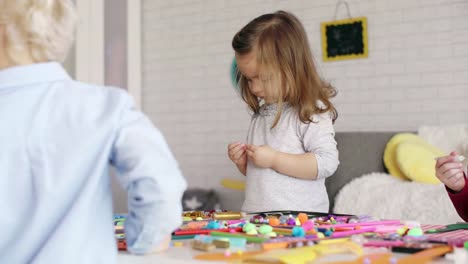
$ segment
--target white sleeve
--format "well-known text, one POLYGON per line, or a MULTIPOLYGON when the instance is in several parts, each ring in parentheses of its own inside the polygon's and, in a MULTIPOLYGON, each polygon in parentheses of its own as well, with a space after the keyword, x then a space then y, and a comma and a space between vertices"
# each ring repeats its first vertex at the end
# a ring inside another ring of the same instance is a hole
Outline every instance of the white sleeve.
POLYGON ((325 178, 331 176, 336 170, 339 164, 337 145, 334 136, 335 134, 331 118, 328 112, 318 115, 314 115, 314 121, 307 124, 301 123, 299 126, 299 132, 302 139, 304 150, 310 153, 314 153, 317 161, 317 168, 318 172, 317 179, 325 178))

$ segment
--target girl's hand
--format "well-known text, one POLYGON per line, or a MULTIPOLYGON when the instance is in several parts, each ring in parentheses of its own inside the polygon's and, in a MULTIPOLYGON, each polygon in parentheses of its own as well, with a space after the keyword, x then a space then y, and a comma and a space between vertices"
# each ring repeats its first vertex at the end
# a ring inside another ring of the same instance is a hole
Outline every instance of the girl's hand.
POLYGON ((277 155, 277 151, 273 149, 267 145, 255 146, 257 145, 247 145, 247 155, 253 164, 259 167, 264 168, 269 168, 273 167, 277 155))
POLYGON ((457 153, 453 152, 448 156, 438 158, 435 166, 436 172, 436 177, 450 189, 456 192, 462 191, 465 186, 465 179, 464 175, 463 166, 461 162, 456 159, 457 153))
POLYGON ((246 147, 246 145, 239 142, 235 142, 237 143, 232 143, 228 145, 228 155, 229 157, 237 166, 242 168, 246 166, 247 162, 246 147))

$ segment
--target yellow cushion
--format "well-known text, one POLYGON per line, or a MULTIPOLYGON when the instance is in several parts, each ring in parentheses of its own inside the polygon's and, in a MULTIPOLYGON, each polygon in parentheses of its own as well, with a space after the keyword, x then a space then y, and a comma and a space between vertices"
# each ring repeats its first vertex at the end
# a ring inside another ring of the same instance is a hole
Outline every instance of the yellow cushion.
POLYGON ((385 166, 389 172, 389 174, 396 177, 396 178, 403 179, 407 180, 408 179, 403 173, 400 169, 397 163, 396 158, 396 148, 400 143, 409 141, 424 142, 423 139, 416 135, 411 133, 399 133, 392 137, 386 145, 384 152, 384 156, 383 158, 385 166))
POLYGON ((396 161, 402 173, 408 178, 413 181, 423 183, 437 184, 441 182, 435 177, 435 157, 443 156, 444 152, 434 147, 423 141, 422 142, 416 141, 406 141, 399 144, 396 149, 396 161))

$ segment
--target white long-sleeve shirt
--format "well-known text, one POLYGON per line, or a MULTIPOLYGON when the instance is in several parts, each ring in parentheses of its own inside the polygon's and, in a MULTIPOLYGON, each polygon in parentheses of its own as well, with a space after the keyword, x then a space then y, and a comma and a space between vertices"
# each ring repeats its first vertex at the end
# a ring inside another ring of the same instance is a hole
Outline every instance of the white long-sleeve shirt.
POLYGON ((260 168, 248 161, 246 175, 246 196, 242 210, 248 212, 256 212, 280 210, 310 211, 317 212, 328 212, 329 202, 325 184, 325 178, 331 176, 335 171, 339 163, 337 150, 332 121, 328 113, 313 116, 314 123, 302 123, 295 109, 285 104, 279 121, 275 127, 271 130, 277 111, 277 104, 262 105, 259 114, 253 116, 249 129, 247 139, 248 144, 261 145, 267 145, 278 151, 291 154, 314 153, 317 161, 318 175, 316 180, 307 180, 296 178, 282 174, 270 168, 260 168))
POLYGON ((181 224, 181 199, 186 183, 162 135, 142 113, 134 109, 131 97, 121 89, 100 87, 73 81, 58 63, 43 63, 0 70, 0 205, 1 216, 0 263, 115 263, 117 254, 113 225, 112 198, 109 175, 109 164, 113 164, 119 172, 119 181, 128 193, 129 214, 126 223, 126 235, 129 250, 135 253, 144 253, 150 250, 181 224))

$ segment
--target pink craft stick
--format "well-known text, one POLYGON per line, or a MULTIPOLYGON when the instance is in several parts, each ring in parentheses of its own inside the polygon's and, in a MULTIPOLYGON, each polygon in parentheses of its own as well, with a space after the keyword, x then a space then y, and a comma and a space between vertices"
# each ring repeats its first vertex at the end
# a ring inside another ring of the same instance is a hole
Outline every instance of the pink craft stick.
POLYGON ((384 220, 382 221, 373 221, 369 222, 351 223, 340 224, 326 225, 321 225, 318 227, 323 228, 344 227, 348 227, 365 226, 369 226, 388 225, 399 225, 402 223, 398 220, 384 220))
POLYGON ((227 224, 230 225, 241 223, 246 221, 244 220, 226 220, 227 224))
POLYGON ((376 230, 376 227, 365 227, 360 229, 349 231, 335 232, 330 236, 333 238, 347 237, 352 235, 359 234, 363 233, 372 232, 376 230))
POLYGON ((378 233, 395 233, 397 232, 399 228, 403 228, 408 226, 402 225, 387 225, 385 226, 376 226, 376 228, 375 232, 378 233))

